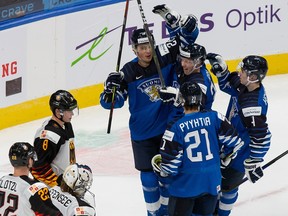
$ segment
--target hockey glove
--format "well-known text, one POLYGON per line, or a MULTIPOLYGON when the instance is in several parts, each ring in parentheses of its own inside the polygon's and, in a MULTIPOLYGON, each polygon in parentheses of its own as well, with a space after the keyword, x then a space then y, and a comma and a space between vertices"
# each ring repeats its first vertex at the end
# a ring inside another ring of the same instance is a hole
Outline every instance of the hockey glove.
POLYGON ((122 81, 124 77, 124 74, 121 70, 120 72, 111 72, 108 76, 104 84, 104 89, 103 100, 107 103, 113 102, 112 101, 114 95, 114 101, 116 97, 120 97, 124 98, 123 95, 123 94, 120 90, 121 85, 121 81, 122 81), (114 94, 113 96, 113 92, 114 90, 114 94))
POLYGON ((263 175, 263 170, 261 166, 261 164, 262 160, 253 159, 249 158, 250 159, 246 159, 244 162, 245 173, 249 181, 252 181, 250 182, 254 183, 260 179, 264 174, 263 175))
POLYGON ((232 152, 226 153, 225 154, 225 149, 223 148, 221 149, 220 154, 221 165, 221 169, 224 169, 230 166, 232 161, 232 160, 236 158, 238 152, 244 144, 244 143, 245 142, 241 141, 237 143, 234 147, 232 152))
POLYGON ((155 155, 152 159, 151 162, 153 169, 153 170, 158 177, 167 177, 168 175, 168 174, 163 172, 161 168, 161 166, 162 158, 160 154, 155 155))
POLYGON ((177 107, 181 105, 181 103, 179 95, 179 89, 174 87, 173 87, 170 86, 165 89, 161 88, 159 91, 159 94, 160 98, 163 102, 163 103, 171 105, 171 104, 177 107))
POLYGON ((207 60, 208 58, 210 65, 211 63, 211 72, 218 77, 220 77, 225 76, 228 72, 228 68, 226 63, 222 57, 221 55, 213 53, 208 53, 207 56, 207 60))
POLYGON ((181 27, 183 32, 187 33, 187 35, 193 32, 197 28, 197 24, 198 20, 197 19, 194 15, 190 14, 191 15, 186 15, 181 19, 180 23, 180 27, 181 27))
POLYGON ((178 27, 179 26, 179 22, 181 18, 181 15, 175 11, 172 10, 164 4, 160 5, 158 5, 153 8, 152 12, 156 14, 158 14, 165 20, 167 25, 173 29, 178 27))
POLYGON ((197 18, 193 15, 186 15, 182 17, 180 23, 180 29, 179 33, 180 39, 181 47, 187 46, 195 42, 198 36, 199 32, 198 23, 197 18))
POLYGON ((115 92, 119 90, 120 88, 120 84, 124 77, 124 73, 121 71, 119 72, 111 72, 108 76, 104 84, 104 91, 107 93, 113 93, 113 89, 115 89, 115 92))

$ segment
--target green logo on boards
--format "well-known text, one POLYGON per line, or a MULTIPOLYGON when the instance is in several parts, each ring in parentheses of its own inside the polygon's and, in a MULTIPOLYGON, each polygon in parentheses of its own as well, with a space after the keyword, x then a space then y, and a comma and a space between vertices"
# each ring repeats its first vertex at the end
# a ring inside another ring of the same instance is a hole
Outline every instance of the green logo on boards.
POLYGON ((76 59, 71 63, 71 67, 72 67, 76 64, 82 59, 86 56, 92 61, 96 60, 103 56, 113 45, 109 46, 108 48, 98 55, 94 57, 92 56, 92 52, 103 39, 105 36, 107 32, 108 28, 106 26, 100 33, 99 37, 96 37, 96 38, 91 47, 84 53, 79 57, 76 59))

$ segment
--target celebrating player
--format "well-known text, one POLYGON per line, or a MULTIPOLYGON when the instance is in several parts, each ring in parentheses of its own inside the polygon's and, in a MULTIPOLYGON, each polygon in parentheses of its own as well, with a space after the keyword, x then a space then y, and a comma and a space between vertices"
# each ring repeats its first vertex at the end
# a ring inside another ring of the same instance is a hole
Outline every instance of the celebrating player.
POLYGON ((210 74, 206 68, 205 64, 206 56, 206 50, 204 46, 195 43, 184 47, 180 47, 180 51, 179 60, 181 65, 176 68, 176 70, 178 77, 178 81, 180 86, 184 83, 190 81, 196 82, 200 86, 202 90, 203 94, 201 105, 203 109, 210 110, 212 107, 212 103, 213 103, 216 91, 215 86, 210 74))
MULTIPOLYGON (((185 38, 181 38, 181 44, 179 48, 180 53, 175 65, 175 70, 177 74, 179 84, 189 81, 195 82, 199 84, 203 92, 202 103, 202 108, 207 109, 211 109, 214 99, 216 91, 215 86, 210 74, 207 69, 205 65, 206 55, 206 50, 204 46, 194 43, 195 40, 185 40, 185 38)), ((153 12, 160 15, 166 22, 166 27, 169 33, 170 38, 173 38, 179 36, 180 29, 179 25, 175 25, 177 19, 180 15, 174 11, 171 10, 167 5, 163 4, 164 5, 158 5, 154 7, 153 12)), ((194 22, 190 22, 189 28, 196 29, 193 31, 194 37, 200 33, 197 27, 197 19, 194 15, 189 15, 190 19, 194 19, 194 22)), ((165 103, 168 99, 163 98, 165 103)), ((174 99, 175 101, 176 96, 175 94, 174 99)), ((175 89, 174 92, 178 92, 175 89)))
MULTIPOLYGON (((179 37, 173 39, 163 44, 153 47, 151 45, 144 29, 136 29, 132 34, 131 40, 133 51, 137 57, 124 65, 120 72, 111 72, 105 82, 105 88, 100 97, 100 103, 104 109, 110 109, 113 96, 113 90, 115 87, 115 108, 121 108, 129 97, 130 120, 129 124, 135 167, 139 171, 145 200, 147 208, 148 215, 157 215, 155 216, 167 215, 168 194, 166 189, 159 184, 158 178, 153 171, 151 160, 154 155, 159 153, 159 148, 162 137, 170 117, 183 113, 183 109, 170 105, 163 104, 159 96, 159 90, 162 95, 170 93, 161 88, 162 85, 152 53, 152 49, 155 49, 156 54, 159 61, 164 81, 166 85, 173 86, 177 85, 177 78, 172 66, 175 62, 179 51, 179 37)), ((180 20, 180 15, 179 18, 173 19, 180 27, 179 31, 183 39, 189 34, 193 36, 189 40, 195 41, 198 34, 192 34, 198 29, 194 19, 185 16, 185 20, 180 20)))
POLYGON ((61 176, 68 165, 76 163, 74 140, 74 134, 71 122, 73 116, 78 115, 78 107, 76 99, 67 91, 63 90, 59 90, 51 95, 49 103, 52 114, 51 119, 47 119, 37 131, 35 136, 34 145, 35 150, 38 156, 38 161, 33 165, 32 174, 36 179, 43 182, 49 186, 52 187, 58 184, 57 181, 61 183, 61 176))
POLYGON ((263 159, 270 147, 271 134, 268 127, 266 114, 267 116, 268 103, 265 89, 262 82, 266 75, 268 70, 268 65, 266 59, 260 56, 254 55, 246 56, 240 63, 238 67, 239 71, 230 73, 226 64, 222 57, 217 54, 211 53, 207 56, 212 67, 211 72, 217 76, 219 82, 219 86, 221 90, 231 95, 226 115, 228 119, 238 131, 244 141, 244 145, 239 152, 239 156, 232 162, 230 167, 222 171, 222 187, 223 191, 220 197, 218 212, 218 216, 228 216, 232 209, 233 205, 236 201, 238 196, 238 187, 233 187, 240 183, 245 174, 250 181, 254 183, 263 176, 261 164, 263 159))
POLYGON ((180 88, 180 96, 184 101, 184 106, 185 116, 174 120, 165 132, 160 150, 160 155, 156 155, 152 161, 155 172, 164 178, 168 178, 170 183, 168 188, 170 193, 169 203, 168 208, 169 216, 174 216, 178 215, 185 216, 191 216, 192 214, 201 215, 212 215, 217 203, 217 198, 221 188, 221 175, 220 162, 222 167, 227 167, 236 156, 239 149, 242 145, 242 141, 236 130, 223 115, 215 111, 207 111, 201 109, 201 105, 203 93, 199 85, 194 82, 184 82, 180 88))
POLYGON ((0 198, 1 204, 0 211, 0 215, 33 215, 54 216, 58 216, 62 215, 58 209, 52 204, 50 197, 49 190, 45 184, 37 181, 29 177, 29 172, 34 162, 37 161, 37 155, 34 150, 33 146, 26 142, 16 142, 10 147, 9 154, 10 163, 14 168, 14 173, 12 174, 6 175, 0 178, 0 198))

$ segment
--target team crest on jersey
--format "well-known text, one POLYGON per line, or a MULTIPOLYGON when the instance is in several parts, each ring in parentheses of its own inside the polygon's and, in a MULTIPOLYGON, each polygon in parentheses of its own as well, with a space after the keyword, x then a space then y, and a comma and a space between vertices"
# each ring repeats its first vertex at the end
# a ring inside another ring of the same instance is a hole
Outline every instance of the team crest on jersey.
POLYGON ((161 99, 160 98, 158 91, 161 87, 161 83, 159 78, 154 78, 149 80, 148 80, 142 83, 137 88, 139 89, 149 97, 150 101, 155 102, 161 99))

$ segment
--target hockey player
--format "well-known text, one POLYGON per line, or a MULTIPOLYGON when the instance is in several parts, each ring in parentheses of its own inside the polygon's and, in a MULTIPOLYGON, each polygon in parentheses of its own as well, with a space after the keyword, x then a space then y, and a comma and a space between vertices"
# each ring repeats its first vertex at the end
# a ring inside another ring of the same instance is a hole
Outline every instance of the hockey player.
POLYGON ((68 216, 78 216, 82 215, 89 216, 95 216, 96 214, 94 207, 89 202, 84 199, 85 193, 88 192, 93 195, 94 200, 94 195, 89 190, 91 186, 93 181, 93 177, 91 169, 86 165, 82 165, 76 163, 67 167, 63 175, 62 181, 60 186, 55 186, 49 189, 50 191, 52 201, 55 206, 61 211, 63 215, 68 216))
MULTIPOLYGON (((179 84, 189 81, 193 81, 197 82, 200 86, 204 94, 203 95, 202 108, 207 109, 211 109, 214 99, 216 91, 215 86, 210 74, 207 69, 205 65, 206 55, 206 51, 205 47, 195 43, 190 41, 183 38, 181 41, 180 51, 178 60, 175 65, 175 70, 177 74, 179 84)), ((166 22, 166 27, 169 33, 170 38, 173 38, 179 36, 179 26, 173 24, 177 19, 175 18, 180 16, 178 13, 170 9, 167 5, 163 4, 164 5, 158 5, 154 7, 153 12, 160 15, 166 22)), ((199 31, 197 27, 198 22, 196 16, 190 15, 194 22, 195 26, 190 28, 195 28, 194 35, 199 34, 199 31)), ((168 98, 162 98, 164 102, 168 102, 175 101, 177 95, 170 95, 174 99, 168 98)), ((174 90, 175 94, 179 91, 174 90)))
POLYGON ((165 178, 169 178, 169 188, 170 195, 168 208, 169 216, 174 216, 178 215, 185 216, 191 216, 192 214, 201 215, 212 215, 217 202, 217 198, 221 188, 221 175, 220 164, 224 167, 230 166, 228 165, 236 156, 239 149, 242 145, 242 141, 236 130, 223 115, 215 111, 201 110, 201 104, 203 93, 199 85, 194 82, 184 82, 180 88, 180 95, 183 99, 185 116, 177 119, 166 129, 160 150, 160 155, 156 155, 152 160, 152 164, 156 173, 165 178))
POLYGON ((0 199, 1 203, 0 208, 0 215, 25 215, 58 216, 62 215, 58 209, 52 204, 47 186, 43 183, 30 178, 29 175, 29 171, 35 161, 37 161, 37 155, 34 150, 33 146, 26 142, 16 142, 10 147, 9 154, 10 163, 14 168, 14 173, 12 174, 6 175, 0 178, 0 199))
POLYGON ((51 119, 47 119, 37 131, 35 135, 34 143, 34 147, 38 157, 38 161, 33 165, 32 174, 36 179, 45 183, 50 187, 57 185, 57 180, 61 183, 61 176, 68 165, 76 163, 74 140, 74 134, 71 122, 73 116, 78 116, 78 107, 76 99, 67 91, 63 90, 58 90, 51 95, 49 102, 50 108, 52 112, 52 116, 51 119))
POLYGON ((263 159, 270 147, 271 134, 268 127, 266 114, 267 116, 268 103, 266 93, 262 81, 266 76, 268 69, 268 65, 266 59, 260 56, 254 55, 246 56, 239 64, 239 71, 230 73, 228 69, 227 65, 221 56, 217 54, 210 53, 207 57, 212 67, 211 72, 217 76, 219 82, 219 86, 222 91, 231 95, 226 115, 227 117, 238 131, 244 141, 244 145, 238 154, 239 156, 232 162, 230 167, 222 171, 222 187, 223 191, 220 197, 218 212, 218 216, 228 216, 232 209, 233 205, 236 201, 238 196, 238 187, 236 187, 246 174, 247 178, 253 183, 259 180, 263 175, 261 164, 263 159))
MULTIPOLYGON (((173 116, 183 112, 183 108, 177 108, 172 105, 163 104, 160 99, 158 91, 162 92, 159 75, 152 55, 152 49, 155 49, 156 54, 160 64, 162 74, 166 85, 173 86, 177 84, 177 77, 172 67, 176 60, 179 49, 179 37, 152 48, 149 42, 148 38, 144 29, 137 29, 132 34, 131 40, 133 51, 137 57, 124 65, 120 72, 114 72, 110 73, 104 84, 104 90, 100 96, 100 103, 103 108, 110 109, 112 100, 112 92, 115 87, 115 108, 121 108, 129 97, 129 105, 130 117, 129 124, 135 167, 139 171, 148 215, 158 216, 167 215, 168 195, 164 188, 159 185, 158 178, 153 171, 151 160, 154 155, 159 153, 159 148, 162 136, 165 130, 169 116, 173 116)), ((195 25, 195 20, 187 16, 184 20, 177 19, 177 23, 180 24, 180 33, 183 38, 187 36, 186 34, 193 35, 195 28, 189 28, 195 25)), ((197 39, 192 37, 191 40, 195 41, 197 39)))
POLYGON ((192 81, 197 83, 201 87, 203 94, 202 100, 201 104, 203 109, 210 110, 212 107, 212 103, 213 103, 216 91, 215 86, 210 74, 206 68, 205 64, 206 56, 206 50, 204 46, 195 43, 184 47, 180 47, 180 52, 179 59, 180 65, 176 69, 178 80, 180 86, 185 82, 192 81))

